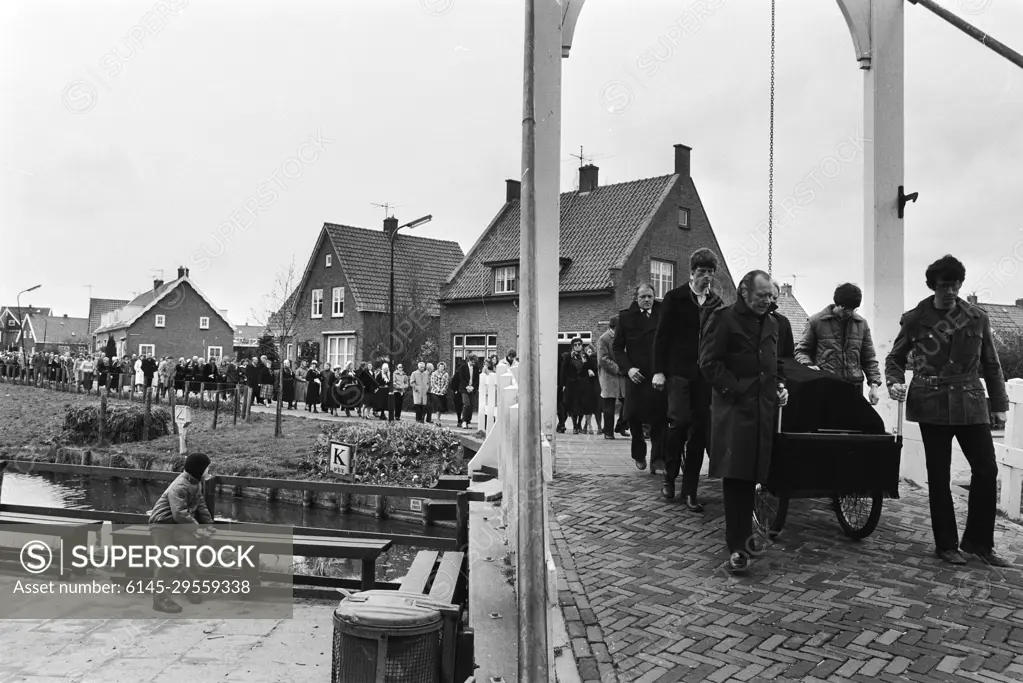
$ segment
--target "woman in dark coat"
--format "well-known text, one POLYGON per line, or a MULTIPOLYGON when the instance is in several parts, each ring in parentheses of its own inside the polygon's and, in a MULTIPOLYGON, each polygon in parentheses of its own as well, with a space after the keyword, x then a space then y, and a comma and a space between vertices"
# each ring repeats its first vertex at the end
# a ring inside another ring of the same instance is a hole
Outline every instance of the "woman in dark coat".
POLYGON ((109 359, 104 356, 98 361, 97 366, 98 388, 101 389, 107 386, 109 366, 109 359))
POLYGON ((358 413, 359 417, 365 417, 365 413, 366 407, 374 411, 376 391, 379 388, 370 363, 366 362, 356 375, 362 386, 363 392, 363 399, 358 409, 358 413))
POLYGON ((572 340, 572 352, 565 358, 562 368, 562 375, 564 383, 563 396, 566 411, 572 419, 574 434, 581 434, 583 430, 583 416, 587 414, 588 396, 592 391, 592 387, 590 373, 597 374, 590 369, 590 360, 583 352, 583 342, 579 337, 572 340))
POLYGON ((282 400, 287 406, 289 410, 295 409, 295 374, 291 367, 291 360, 285 360, 281 371, 283 376, 282 379, 282 391, 283 395, 282 400))
POLYGON ((382 363, 374 375, 374 377, 377 387, 375 397, 374 410, 380 420, 388 420, 388 411, 390 403, 390 369, 387 363, 382 363))
POLYGON ((321 407, 323 412, 336 416, 336 409, 339 405, 334 395, 334 388, 336 377, 329 363, 325 363, 321 378, 321 407))
POLYGON ((318 406, 320 399, 321 378, 319 373, 317 361, 312 361, 310 368, 306 374, 307 389, 306 394, 306 410, 316 413, 318 412, 318 406))
POLYGON ((587 357, 588 368, 592 373, 590 380, 590 390, 587 394, 586 399, 585 427, 588 434, 603 433, 601 424, 602 416, 601 391, 596 351, 592 344, 586 344, 583 349, 587 357), (596 432, 591 428, 594 421, 597 426, 596 432))

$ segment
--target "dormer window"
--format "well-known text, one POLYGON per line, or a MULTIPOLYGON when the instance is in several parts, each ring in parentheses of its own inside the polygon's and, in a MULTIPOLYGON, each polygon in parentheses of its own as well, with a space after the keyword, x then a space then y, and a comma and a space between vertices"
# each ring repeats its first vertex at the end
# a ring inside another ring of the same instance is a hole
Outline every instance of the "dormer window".
POLYGON ((330 254, 326 254, 325 259, 325 267, 332 267, 332 255, 330 254))
POLYGON ((517 266, 506 266, 500 267, 494 269, 495 276, 494 289, 494 294, 504 294, 515 293, 517 290, 517 266))
POLYGON ((678 209, 678 225, 679 229, 690 230, 690 212, 688 208, 679 206, 678 209))

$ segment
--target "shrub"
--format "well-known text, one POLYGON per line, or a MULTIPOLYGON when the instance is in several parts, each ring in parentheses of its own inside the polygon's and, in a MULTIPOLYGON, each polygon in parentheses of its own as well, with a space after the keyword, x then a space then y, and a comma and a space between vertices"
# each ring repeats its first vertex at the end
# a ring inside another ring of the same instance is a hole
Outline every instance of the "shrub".
POLYGON ((353 423, 326 430, 318 439, 315 450, 318 471, 324 474, 329 474, 329 442, 334 441, 352 444, 356 450, 355 480, 360 483, 429 487, 435 483, 441 475, 465 474, 461 445, 450 430, 420 423, 400 423, 367 424, 353 423))
MULTIPOLYGON (((144 406, 130 405, 108 405, 106 410, 105 431, 106 439, 111 443, 121 443, 142 441, 144 426, 144 406)), ((97 442, 99 437, 99 407, 94 405, 69 407, 66 411, 62 434, 64 440, 78 444, 97 442)), ((169 434, 172 418, 167 410, 153 407, 151 413, 149 439, 155 439, 169 434)))
POLYGON ((994 342, 1002 368, 1005 380, 1023 377, 1023 331, 1004 331, 994 334, 994 342))

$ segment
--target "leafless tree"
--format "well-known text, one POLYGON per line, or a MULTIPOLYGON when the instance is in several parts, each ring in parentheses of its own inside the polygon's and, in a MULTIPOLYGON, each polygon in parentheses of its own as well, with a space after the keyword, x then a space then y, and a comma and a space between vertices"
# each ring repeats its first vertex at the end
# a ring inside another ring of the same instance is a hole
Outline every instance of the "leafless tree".
POLYGON ((394 366, 401 362, 415 362, 423 343, 431 339, 436 340, 439 328, 439 318, 432 314, 431 301, 436 299, 436 292, 428 292, 413 273, 402 284, 396 287, 393 338, 390 331, 390 318, 386 309, 380 314, 366 315, 364 319, 365 359, 370 360, 385 360, 394 366))
POLYGON ((286 355, 287 343, 293 338, 298 321, 298 309, 299 299, 297 290, 298 276, 293 260, 289 265, 278 271, 272 290, 264 296, 264 312, 253 311, 253 316, 259 325, 264 325, 267 333, 272 336, 277 343, 281 360, 280 367, 275 379, 277 400, 276 407, 274 437, 283 437, 282 423, 284 362, 286 355))

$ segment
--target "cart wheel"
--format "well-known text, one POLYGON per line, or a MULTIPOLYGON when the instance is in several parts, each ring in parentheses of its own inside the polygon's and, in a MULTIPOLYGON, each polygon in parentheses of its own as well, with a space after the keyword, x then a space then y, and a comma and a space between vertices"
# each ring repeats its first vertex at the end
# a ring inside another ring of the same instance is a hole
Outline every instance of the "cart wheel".
POLYGON ((883 496, 880 492, 868 495, 858 494, 832 497, 833 505, 838 521, 846 535, 855 540, 859 540, 867 537, 874 531, 879 521, 883 503, 883 496))
POLYGON ((775 538, 783 528, 786 518, 789 504, 789 496, 776 496, 768 491, 763 485, 757 484, 755 492, 754 509, 753 513, 754 521, 760 532, 769 538, 775 538))

